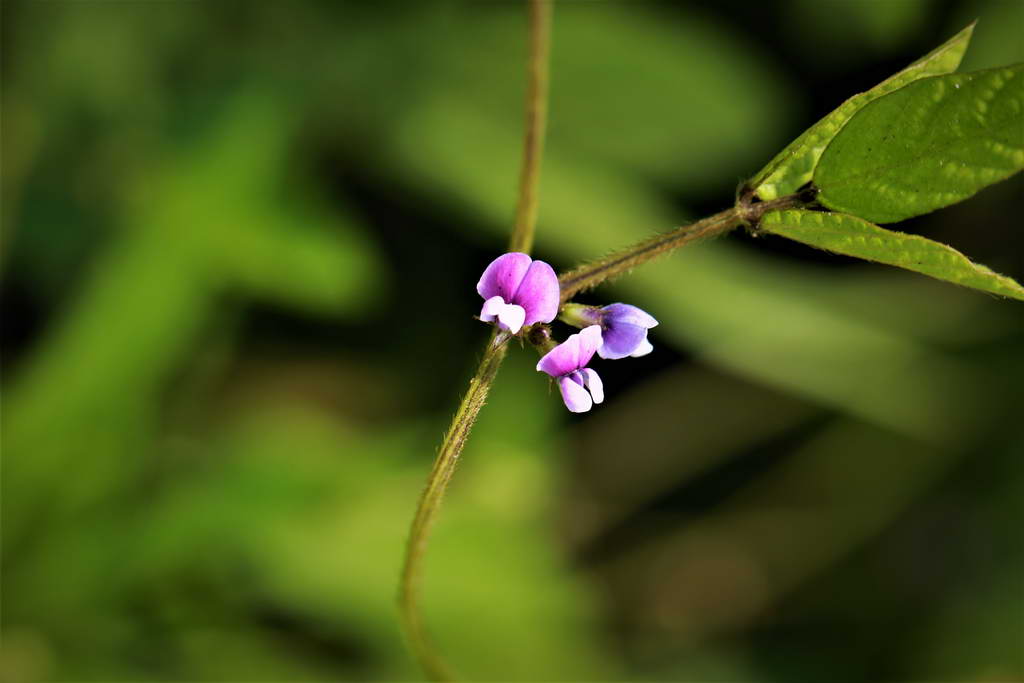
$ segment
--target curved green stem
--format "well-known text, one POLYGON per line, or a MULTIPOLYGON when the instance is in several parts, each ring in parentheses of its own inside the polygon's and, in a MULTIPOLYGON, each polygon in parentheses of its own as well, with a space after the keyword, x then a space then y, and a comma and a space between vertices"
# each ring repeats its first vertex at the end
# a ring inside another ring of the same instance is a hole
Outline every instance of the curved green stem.
POLYGON ((686 244, 726 233, 743 224, 743 219, 734 207, 707 218, 655 236, 593 262, 582 265, 561 275, 559 279, 562 303, 568 301, 577 293, 594 287, 606 280, 616 277, 637 266, 686 244))
POLYGON ((538 190, 546 127, 548 105, 549 55, 552 0, 529 0, 529 75, 526 98, 526 126, 515 223, 509 244, 509 251, 529 253, 532 247, 538 204, 538 190))
POLYGON ((431 644, 423 625, 418 605, 426 550, 432 526, 436 519, 449 482, 455 470, 459 457, 478 414, 485 402, 490 388, 506 352, 508 335, 496 330, 489 342, 475 374, 441 443, 438 454, 419 503, 410 531, 400 585, 399 603, 405 632, 414 653, 430 679, 437 681, 453 680, 452 674, 431 644))
MULTIPOLYGON (((426 550, 432 527, 438 515, 445 493, 471 429, 483 405, 506 352, 509 335, 496 330, 489 342, 475 374, 444 437, 411 526, 400 584, 399 603, 403 628, 415 655, 429 678, 438 681, 452 680, 452 673, 430 642, 422 621, 419 602, 426 550)), ((509 251, 529 252, 532 246, 537 212, 537 198, 547 114, 548 68, 551 13, 551 0, 529 0, 529 75, 526 99, 526 130, 515 224, 509 241, 509 251)))
POLYGON ((559 276, 560 294, 562 303, 569 301, 575 294, 594 287, 627 271, 687 244, 725 234, 740 226, 755 228, 764 214, 770 211, 806 206, 813 203, 813 191, 795 194, 764 202, 753 200, 753 195, 743 188, 734 207, 693 223, 676 228, 670 232, 659 234, 597 260, 580 266, 559 276))

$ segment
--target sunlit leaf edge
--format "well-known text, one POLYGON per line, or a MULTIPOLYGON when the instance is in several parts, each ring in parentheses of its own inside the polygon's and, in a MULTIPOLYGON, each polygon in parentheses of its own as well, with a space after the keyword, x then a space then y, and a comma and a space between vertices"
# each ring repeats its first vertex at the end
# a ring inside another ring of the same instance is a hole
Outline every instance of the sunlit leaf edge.
POLYGON ((761 230, 831 252, 895 266, 957 284, 1024 301, 1024 288, 1011 278, 996 273, 983 265, 972 262, 965 255, 944 244, 922 237, 885 229, 859 218, 845 214, 796 209, 767 213, 758 225, 761 230))
POLYGON ((921 58, 868 91, 854 95, 808 129, 773 158, 748 184, 761 199, 768 200, 794 192, 811 179, 817 163, 829 142, 858 111, 872 101, 921 78, 953 72, 959 65, 970 42, 976 22, 973 22, 950 39, 921 58))

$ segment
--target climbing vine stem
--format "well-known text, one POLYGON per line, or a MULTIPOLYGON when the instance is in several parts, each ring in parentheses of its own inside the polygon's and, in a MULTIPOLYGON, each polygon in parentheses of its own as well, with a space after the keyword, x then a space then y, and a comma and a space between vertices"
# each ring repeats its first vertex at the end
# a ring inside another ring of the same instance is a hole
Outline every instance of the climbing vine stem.
POLYGON ((423 492, 411 527, 400 585, 399 601, 403 626, 411 647, 424 670, 432 680, 443 681, 452 680, 453 676, 426 634, 419 607, 419 600, 426 549, 432 527, 438 515, 441 504, 467 438, 480 410, 483 406, 507 349, 508 334, 496 330, 488 343, 477 370, 440 445, 437 456, 423 492))
MULTIPOLYGON (((484 352, 477 370, 443 439, 411 526, 399 588, 399 605, 403 628, 412 650, 429 678, 439 681, 453 680, 453 675, 426 633, 419 602, 426 551, 432 527, 438 516, 444 496, 468 436, 484 403, 506 352, 508 334, 495 330, 484 352)), ((532 247, 538 204, 538 189, 546 126, 551 12, 551 0, 529 0, 529 49, 525 136, 516 217, 509 244, 509 251, 529 252, 532 247)))

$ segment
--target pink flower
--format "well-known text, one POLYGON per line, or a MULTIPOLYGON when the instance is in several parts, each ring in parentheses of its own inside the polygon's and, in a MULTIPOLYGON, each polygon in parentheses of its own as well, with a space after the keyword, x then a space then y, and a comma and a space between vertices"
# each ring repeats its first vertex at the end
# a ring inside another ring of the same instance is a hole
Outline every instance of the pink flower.
POLYGON ((543 356, 535 368, 548 374, 557 380, 564 403, 571 412, 578 413, 589 411, 594 403, 601 403, 604 397, 602 381, 596 372, 586 366, 602 343, 600 325, 592 325, 573 335, 543 356))
POLYGON ((557 314, 559 305, 559 286, 557 277, 551 266, 541 260, 534 261, 525 253, 511 252, 498 257, 486 268, 477 285, 477 291, 485 300, 480 315, 481 320, 488 322, 496 320, 500 328, 515 334, 522 328, 539 322, 546 323, 551 322, 557 314))

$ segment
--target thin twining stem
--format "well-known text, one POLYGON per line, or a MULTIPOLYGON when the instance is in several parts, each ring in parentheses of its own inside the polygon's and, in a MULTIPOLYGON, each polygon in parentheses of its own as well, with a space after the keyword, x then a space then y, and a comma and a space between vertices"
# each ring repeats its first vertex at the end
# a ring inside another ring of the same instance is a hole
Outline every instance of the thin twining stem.
POLYGON ((538 190, 545 135, 548 106, 549 56, 552 0, 529 0, 529 57, 525 133, 522 162, 519 183, 519 191, 514 228, 510 238, 509 251, 529 253, 532 247, 538 207, 538 190))
POLYGON ((413 651, 428 677, 435 681, 453 680, 452 674, 429 640, 423 625, 418 605, 422 580, 425 553, 432 526, 436 519, 449 482, 454 472, 461 452, 479 412, 483 406, 507 349, 508 334, 495 330, 487 346, 478 368, 441 443, 435 462, 422 495, 411 527, 400 585, 399 603, 404 629, 413 651))
POLYGON ((734 207, 693 223, 675 228, 670 232, 659 234, 597 260, 580 266, 559 276, 561 302, 567 302, 576 294, 622 274, 633 268, 695 241, 723 235, 742 225, 754 227, 766 212, 800 206, 810 203, 806 195, 790 195, 772 201, 751 203, 748 197, 741 196, 734 207))
MULTIPOLYGON (((428 637, 422 619, 419 603, 426 551, 432 527, 439 513, 443 499, 470 431, 484 403, 506 353, 508 334, 496 330, 488 343, 478 368, 443 440, 417 509, 410 531, 399 589, 399 604, 403 628, 414 653, 428 677, 436 681, 453 680, 452 674, 428 637)), ((548 64, 550 38, 551 0, 529 0, 529 72, 526 99, 526 128, 516 216, 508 250, 529 253, 532 247, 538 205, 537 196, 547 116, 548 64)))
POLYGON ((734 207, 689 225, 679 227, 667 233, 659 234, 593 262, 582 265, 561 275, 559 281, 562 303, 570 300, 575 294, 594 287, 606 280, 616 277, 639 265, 691 242, 724 234, 741 225, 742 219, 734 207))

